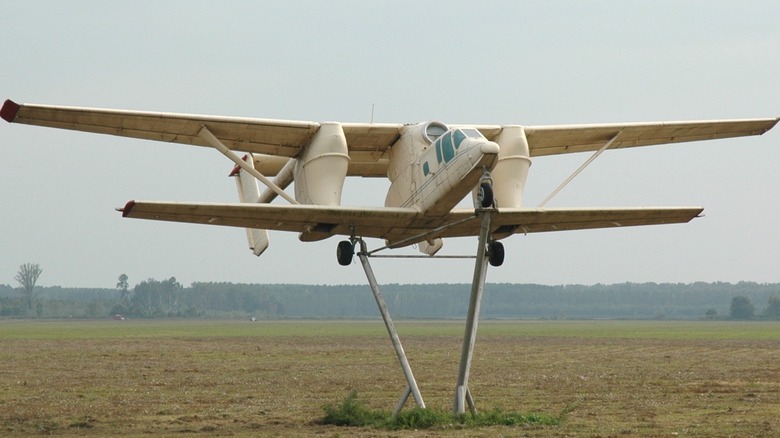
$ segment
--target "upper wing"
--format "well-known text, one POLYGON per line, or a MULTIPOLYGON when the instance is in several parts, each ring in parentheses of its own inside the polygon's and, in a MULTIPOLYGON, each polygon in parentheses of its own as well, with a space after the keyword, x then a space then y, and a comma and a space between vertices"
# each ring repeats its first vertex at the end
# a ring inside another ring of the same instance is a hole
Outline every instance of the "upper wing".
MULTIPOLYGON (((3 119, 10 122, 113 135, 201 146, 209 146, 198 134, 204 125, 231 150, 290 157, 296 157, 303 147, 307 145, 320 126, 317 122, 211 116, 86 108, 26 104, 21 105, 7 99, 0 112, 3 119)), ((386 151, 399 137, 403 124, 364 124, 354 123, 342 125, 350 150, 351 166, 355 169, 349 174, 376 173, 384 171, 387 163, 378 171, 369 165, 382 161, 386 151), (360 165, 367 166, 361 172, 360 165)))
POLYGON ((527 137, 531 157, 557 154, 598 150, 619 133, 621 133, 609 149, 615 149, 631 147, 745 136, 761 135, 776 125, 779 119, 775 118, 761 119, 706 121, 671 122, 588 125, 530 126, 524 128, 527 137))
MULTIPOLYGON (((8 99, 0 110, 2 118, 11 122, 202 146, 209 146, 198 134, 204 125, 230 149, 278 156, 295 157, 309 142, 320 126, 318 122, 210 116, 39 105, 20 105, 8 99)), ((538 156, 598 150, 620 132, 611 149, 650 145, 763 134, 777 123, 778 119, 763 119, 587 125, 535 126, 524 127, 532 157, 538 156)), ((343 127, 350 154, 349 176, 386 176, 387 151, 401 135, 404 124, 343 123, 343 127)), ((503 129, 498 125, 475 126, 490 140, 494 139, 503 129)))
MULTIPOLYGON (((391 244, 404 240, 404 245, 438 237, 452 237, 475 236, 479 234, 481 221, 471 209, 457 210, 441 217, 428 217, 414 209, 404 208, 364 208, 333 206, 257 204, 205 204, 131 201, 122 209, 123 217, 301 232, 303 240, 315 240, 335 235, 370 237, 387 239, 391 244), (421 236, 436 229, 440 231, 421 236)), ((499 238, 516 233, 525 233, 689 222, 701 213, 701 207, 660 207, 656 208, 632 208, 524 209, 501 209, 494 213, 491 221, 494 237, 499 238)))

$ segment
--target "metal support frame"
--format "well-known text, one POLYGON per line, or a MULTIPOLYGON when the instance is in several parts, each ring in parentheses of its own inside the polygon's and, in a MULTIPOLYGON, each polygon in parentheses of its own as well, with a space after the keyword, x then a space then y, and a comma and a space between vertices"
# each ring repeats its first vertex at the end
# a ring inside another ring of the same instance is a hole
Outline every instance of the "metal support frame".
POLYGON ((455 398, 453 410, 453 414, 465 414, 465 407, 467 403, 473 416, 477 413, 472 396, 468 388, 468 383, 476 336, 480 311, 488 264, 488 245, 490 237, 491 210, 481 210, 482 219, 476 258, 465 331, 455 392, 455 398))
POLYGON ((410 395, 412 395, 417 406, 421 408, 425 408, 425 404, 422 397, 396 330, 376 280, 368 259, 369 254, 366 248, 365 242, 361 239, 353 239, 352 240, 360 245, 360 250, 357 254, 360 259, 373 294, 390 337, 407 381, 407 386, 402 396, 397 404, 393 413, 393 417, 397 416, 407 401, 410 395))
MULTIPOLYGON (((481 224, 470 298, 455 394, 453 411, 455 415, 465 414, 465 408, 467 404, 472 415, 477 415, 475 404, 468 386, 469 375, 473 356, 482 298, 484 289, 489 261, 489 247, 492 243, 491 228, 492 213, 496 211, 495 204, 485 209, 478 205, 474 215, 466 220, 470 220, 476 217, 481 217, 481 224)), ((357 254, 360 259, 389 335, 391 339, 408 384, 393 413, 394 418, 398 414, 412 394, 418 407, 426 408, 397 333, 369 262, 369 257, 379 257, 372 254, 388 247, 382 248, 369 252, 364 241, 352 235, 351 240, 354 246, 359 244, 360 248, 357 254)), ((486 171, 479 183, 491 183, 490 174, 486 171)), ((612 141, 603 147, 606 149, 612 141)))

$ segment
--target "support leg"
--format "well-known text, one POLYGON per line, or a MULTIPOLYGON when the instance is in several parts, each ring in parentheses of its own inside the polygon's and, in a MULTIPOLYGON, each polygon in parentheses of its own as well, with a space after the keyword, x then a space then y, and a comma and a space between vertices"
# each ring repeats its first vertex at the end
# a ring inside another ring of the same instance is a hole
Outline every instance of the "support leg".
POLYGON ((489 240, 491 213, 483 210, 480 233, 471 292, 465 332, 461 355, 458 377, 455 394, 455 400, 453 410, 454 414, 464 414, 467 403, 472 414, 476 416, 476 409, 468 387, 468 382, 480 311, 482 296, 486 277, 488 261, 487 252, 487 245, 489 240))
POLYGON ((368 259, 364 241, 360 240, 360 250, 358 254, 381 314, 391 339, 408 384, 406 389, 395 409, 393 416, 397 415, 403 407, 410 394, 414 397, 415 402, 419 408, 425 408, 425 404, 423 400, 399 338, 382 295, 379 288, 368 259))

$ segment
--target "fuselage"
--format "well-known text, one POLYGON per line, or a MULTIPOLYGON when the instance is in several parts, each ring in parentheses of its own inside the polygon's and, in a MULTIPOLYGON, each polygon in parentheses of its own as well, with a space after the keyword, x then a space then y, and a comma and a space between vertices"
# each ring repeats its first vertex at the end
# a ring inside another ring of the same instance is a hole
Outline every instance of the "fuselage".
MULTIPOLYGON (((516 208, 521 206, 523 189, 530 164, 527 141, 521 126, 505 126, 489 140, 477 129, 465 126, 449 127, 439 122, 426 122, 404 126, 397 139, 388 150, 387 176, 391 183, 385 199, 385 206, 414 209, 427 217, 436 218, 447 214, 470 193, 475 193, 481 178, 489 173, 493 183, 494 205, 500 208, 516 208)), ((263 173, 276 175, 274 182, 282 188, 295 181, 295 200, 303 204, 324 205, 340 205, 342 187, 348 172, 349 148, 340 124, 330 123, 323 125, 301 155, 286 161, 255 153, 252 165, 263 173)), ((250 195, 243 194, 242 201, 270 202, 276 195, 270 189, 260 193, 255 182, 249 177, 239 185, 239 193, 250 191, 250 195)), ((431 255, 442 247, 441 239, 422 238, 409 238, 408 244, 416 243, 422 252, 431 255)), ((300 234, 302 241, 320 240, 331 236, 332 227, 315 227, 300 234)), ((256 249, 257 245, 249 244, 256 249)))
POLYGON ((390 150, 390 162, 388 168, 388 174, 391 184, 384 204, 389 207, 404 207, 417 209, 427 215, 435 216, 446 214, 459 202, 474 189, 483 174, 492 170, 498 161, 500 147, 495 142, 489 141, 476 129, 462 127, 450 129, 437 121, 423 124, 409 126, 390 150))

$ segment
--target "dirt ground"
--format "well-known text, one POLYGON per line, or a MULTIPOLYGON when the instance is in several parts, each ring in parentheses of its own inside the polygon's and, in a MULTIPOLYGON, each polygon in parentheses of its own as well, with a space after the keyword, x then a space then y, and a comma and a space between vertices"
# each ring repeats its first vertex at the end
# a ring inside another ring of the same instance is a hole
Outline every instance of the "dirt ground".
MULTIPOLYGON (((408 431, 389 431, 320 425, 325 404, 339 404, 353 389, 369 407, 391 411, 406 386, 387 334, 373 329, 367 334, 349 333, 324 337, 317 333, 326 322, 290 334, 263 335, 262 330, 226 336, 129 336, 122 337, 38 336, 34 339, 0 338, 0 435, 50 434, 64 436, 421 436, 780 436, 780 341, 769 339, 689 339, 610 337, 525 335, 498 330, 478 337, 470 384, 477 408, 561 416, 560 426, 526 426, 408 431)), ((402 340, 428 408, 451 410, 462 337, 440 329, 428 336, 412 329, 402 340)), ((452 322, 455 333, 462 323, 452 322)))

